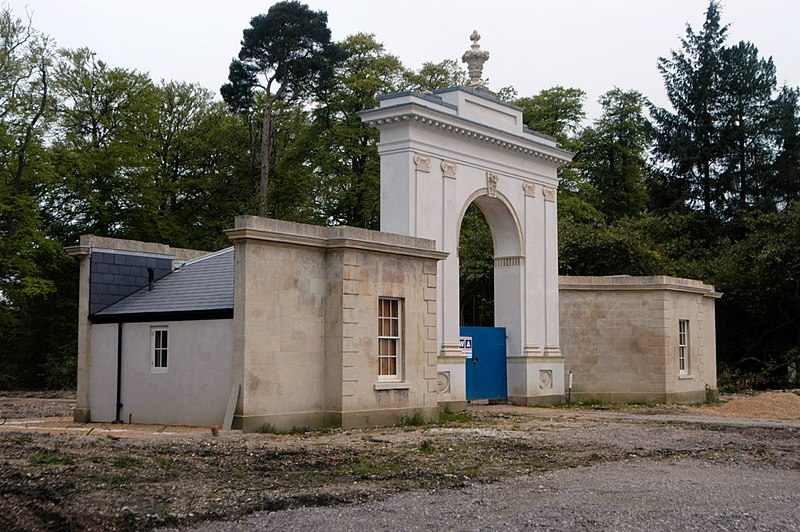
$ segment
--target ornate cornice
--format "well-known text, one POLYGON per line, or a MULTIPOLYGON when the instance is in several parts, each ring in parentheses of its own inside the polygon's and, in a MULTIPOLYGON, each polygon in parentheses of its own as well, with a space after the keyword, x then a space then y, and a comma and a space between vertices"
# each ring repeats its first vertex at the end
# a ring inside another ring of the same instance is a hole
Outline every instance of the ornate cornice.
POLYGON ((377 127, 405 122, 414 122, 421 125, 441 130, 478 141, 508 149, 510 151, 536 157, 546 161, 561 165, 571 162, 571 153, 558 148, 541 145, 542 149, 527 144, 538 144, 535 139, 525 139, 514 133, 495 129, 484 124, 473 123, 460 117, 440 112, 425 106, 414 103, 405 103, 394 107, 386 108, 379 108, 362 113, 362 120, 369 125, 377 127), (379 116, 385 112, 397 112, 399 107, 407 107, 409 111, 386 116, 379 116), (426 111, 432 114, 440 114, 442 119, 424 115, 419 111, 426 111), (483 133, 473 128, 467 127, 467 123, 488 131, 483 133), (552 150, 564 153, 564 157, 545 151, 552 150), (456 121, 465 122, 463 126, 452 122, 456 121), (500 133, 496 137, 490 131, 500 133), (512 141, 519 138, 520 142, 512 141), (507 139, 499 138, 504 135, 507 139))

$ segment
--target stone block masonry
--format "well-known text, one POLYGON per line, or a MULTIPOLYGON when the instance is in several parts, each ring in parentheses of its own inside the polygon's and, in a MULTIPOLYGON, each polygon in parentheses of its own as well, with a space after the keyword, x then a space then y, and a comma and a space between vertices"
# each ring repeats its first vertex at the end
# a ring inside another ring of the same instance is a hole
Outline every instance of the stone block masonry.
POLYGON ((704 400, 706 387, 716 389, 716 364, 714 314, 715 300, 721 296, 713 287, 698 281, 661 276, 655 277, 614 276, 610 277, 559 277, 561 346, 565 361, 566 379, 573 372, 572 398, 577 401, 591 399, 613 402, 639 401, 678 403, 698 402, 704 400), (679 321, 686 321, 689 330, 685 347, 686 365, 683 370, 679 366, 679 321))

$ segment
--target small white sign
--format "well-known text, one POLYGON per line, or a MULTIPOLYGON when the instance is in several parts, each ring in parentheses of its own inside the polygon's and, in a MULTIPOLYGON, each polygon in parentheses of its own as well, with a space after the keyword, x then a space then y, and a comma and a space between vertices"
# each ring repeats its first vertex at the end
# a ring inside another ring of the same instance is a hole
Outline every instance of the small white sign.
POLYGON ((463 355, 467 358, 472 358, 472 337, 466 336, 460 336, 460 348, 463 355))

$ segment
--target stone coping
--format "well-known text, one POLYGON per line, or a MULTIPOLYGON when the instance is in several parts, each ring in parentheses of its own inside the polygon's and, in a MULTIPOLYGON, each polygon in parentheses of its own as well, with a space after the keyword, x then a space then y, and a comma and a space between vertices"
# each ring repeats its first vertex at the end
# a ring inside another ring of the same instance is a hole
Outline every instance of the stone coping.
POLYGON ((160 255, 185 261, 196 259, 208 255, 213 252, 172 247, 165 244, 97 236, 89 234, 80 236, 79 245, 64 248, 67 253, 72 256, 81 256, 90 254, 92 248, 99 251, 140 253, 147 255, 160 255))
POLYGON ((259 240, 330 249, 341 249, 346 248, 441 260, 446 258, 448 253, 435 250, 436 242, 431 240, 346 226, 323 227, 254 216, 238 216, 234 228, 224 231, 232 241, 243 239, 259 240))
POLYGON ((720 298, 723 294, 715 291, 714 286, 697 280, 667 276, 623 276, 559 276, 559 290, 630 291, 655 290, 667 290, 694 293, 713 298, 720 298))

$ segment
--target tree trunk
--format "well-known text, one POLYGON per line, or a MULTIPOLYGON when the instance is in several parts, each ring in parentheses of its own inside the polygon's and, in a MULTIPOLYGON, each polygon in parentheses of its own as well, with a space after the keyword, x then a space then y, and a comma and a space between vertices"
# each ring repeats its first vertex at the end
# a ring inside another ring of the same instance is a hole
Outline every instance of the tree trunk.
POLYGON ((269 215, 268 192, 270 165, 272 146, 271 136, 272 130, 272 110, 274 102, 276 98, 273 96, 267 96, 262 127, 261 151, 260 174, 259 205, 259 216, 265 217, 269 215))

